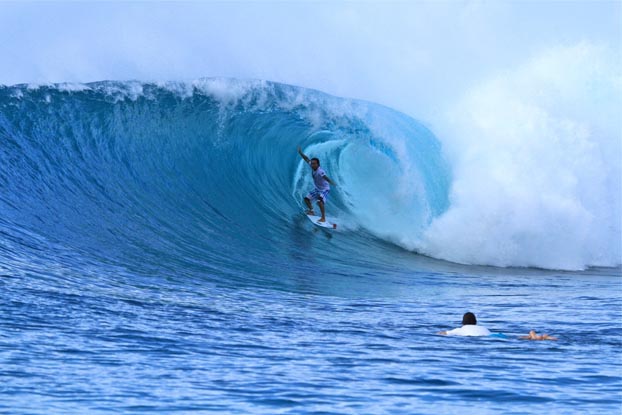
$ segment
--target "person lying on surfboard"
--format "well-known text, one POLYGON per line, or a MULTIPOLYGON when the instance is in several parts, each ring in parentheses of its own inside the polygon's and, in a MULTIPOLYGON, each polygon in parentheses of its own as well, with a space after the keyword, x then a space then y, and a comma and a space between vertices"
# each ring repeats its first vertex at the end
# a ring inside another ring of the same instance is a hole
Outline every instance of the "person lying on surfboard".
POLYGON ((325 213, 325 205, 330 189, 330 184, 335 185, 335 183, 327 176, 325 172, 320 166, 320 160, 317 158, 309 158, 303 153, 300 145, 298 148, 298 152, 305 162, 309 164, 312 170, 312 175, 314 182, 315 188, 304 197, 304 201, 308 209, 306 213, 308 215, 315 215, 313 210, 312 201, 316 200, 321 212, 321 217, 318 222, 326 222, 325 213))
MULTIPOLYGON (((471 312, 468 312, 463 315, 462 327, 451 330, 438 332, 439 335, 456 336, 491 336, 501 338, 507 338, 507 336, 501 333, 492 333, 487 329, 477 325, 477 320, 475 315, 471 312)), ((558 340, 557 338, 546 334, 538 335, 535 330, 531 330, 528 335, 519 337, 519 339, 530 340, 558 340)))
POLYGON ((520 339, 529 340, 558 340, 557 338, 549 335, 545 333, 545 334, 538 335, 535 330, 531 330, 528 335, 519 337, 520 339))

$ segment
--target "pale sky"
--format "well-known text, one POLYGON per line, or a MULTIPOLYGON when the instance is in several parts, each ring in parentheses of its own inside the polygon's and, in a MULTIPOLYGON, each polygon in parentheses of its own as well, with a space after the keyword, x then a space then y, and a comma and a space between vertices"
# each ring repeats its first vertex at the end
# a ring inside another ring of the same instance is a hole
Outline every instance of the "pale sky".
POLYGON ((104 80, 185 80, 214 76, 263 79, 319 89, 332 94, 375 101, 424 118, 453 99, 472 83, 512 68, 546 48, 586 41, 609 48, 619 56, 622 48, 622 1, 521 2, 449 1, 444 2, 367 2, 363 3, 315 2, 168 2, 101 2, 0 2, 0 83, 86 82, 104 80))

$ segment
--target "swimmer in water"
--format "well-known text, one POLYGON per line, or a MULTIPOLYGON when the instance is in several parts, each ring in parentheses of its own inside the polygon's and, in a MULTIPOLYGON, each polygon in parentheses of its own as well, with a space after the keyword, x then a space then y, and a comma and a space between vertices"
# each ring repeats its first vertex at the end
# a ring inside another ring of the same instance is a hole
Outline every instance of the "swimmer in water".
MULTIPOLYGON (((462 327, 451 330, 438 332, 439 335, 456 336, 489 336, 507 338, 507 336, 501 333, 491 333, 487 328, 477 325, 477 321, 475 316, 472 312, 468 312, 463 315, 462 323, 462 327)), ((528 335, 518 337, 519 339, 528 340, 550 340, 554 341, 558 339, 545 333, 545 334, 538 335, 535 330, 531 330, 528 335)))
POLYGON ((554 340, 552 341, 558 340, 556 337, 550 336, 547 334, 538 335, 535 330, 531 330, 528 335, 518 337, 520 338, 518 339, 529 340, 554 340))
POLYGON ((488 336, 492 334, 487 328, 477 325, 477 321, 475 316, 472 312, 468 312, 463 315, 462 323, 462 327, 447 331, 442 331, 437 334, 443 335, 452 336, 488 336))

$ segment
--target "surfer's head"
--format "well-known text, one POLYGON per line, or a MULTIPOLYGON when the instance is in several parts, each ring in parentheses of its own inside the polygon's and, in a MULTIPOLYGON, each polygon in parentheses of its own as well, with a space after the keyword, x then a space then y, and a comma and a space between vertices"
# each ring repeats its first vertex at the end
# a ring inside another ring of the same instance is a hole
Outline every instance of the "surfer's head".
POLYGON ((468 312, 463 315, 462 325, 476 325, 477 323, 476 318, 474 314, 470 312, 468 312))
POLYGON ((320 165, 320 160, 317 158, 311 158, 310 161, 310 165, 313 170, 316 170, 320 165))

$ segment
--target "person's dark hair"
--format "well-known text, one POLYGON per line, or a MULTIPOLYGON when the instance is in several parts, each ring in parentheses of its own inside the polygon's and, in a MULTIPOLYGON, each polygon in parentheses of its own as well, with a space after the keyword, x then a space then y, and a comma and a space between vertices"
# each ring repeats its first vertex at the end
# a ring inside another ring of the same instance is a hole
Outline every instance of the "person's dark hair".
POLYGON ((463 315, 462 325, 475 325, 478 323, 474 314, 470 312, 468 312, 463 315))
POLYGON ((315 161, 313 160, 317 161, 318 166, 320 165, 320 161, 319 159, 314 157, 315 158, 311 158, 311 161, 315 161))

